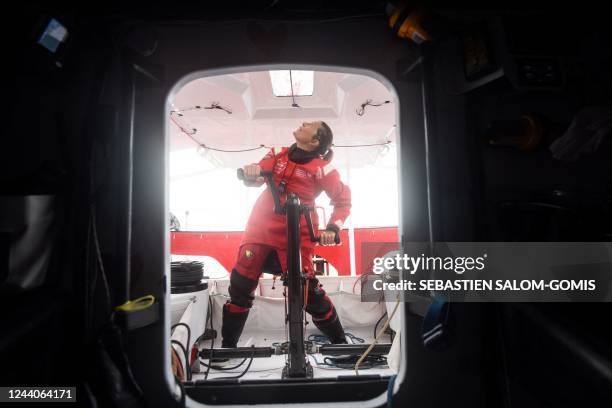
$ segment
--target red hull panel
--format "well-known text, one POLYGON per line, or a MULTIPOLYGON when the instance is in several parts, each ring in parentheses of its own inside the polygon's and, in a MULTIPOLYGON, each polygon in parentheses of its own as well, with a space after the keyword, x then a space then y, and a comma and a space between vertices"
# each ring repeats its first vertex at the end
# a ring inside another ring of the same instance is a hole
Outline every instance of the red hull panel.
MULTIPOLYGON (((171 254, 180 255, 209 256, 216 259, 228 271, 232 270, 243 232, 239 231, 236 232, 171 232, 171 254)), ((356 271, 358 275, 362 273, 361 266, 361 244, 367 243, 398 242, 398 227, 382 227, 380 228, 361 228, 355 229, 355 249, 356 271)), ((350 275, 350 253, 348 241, 348 230, 341 230, 342 245, 326 247, 315 246, 315 254, 324 258, 333 265, 340 275, 350 275)))

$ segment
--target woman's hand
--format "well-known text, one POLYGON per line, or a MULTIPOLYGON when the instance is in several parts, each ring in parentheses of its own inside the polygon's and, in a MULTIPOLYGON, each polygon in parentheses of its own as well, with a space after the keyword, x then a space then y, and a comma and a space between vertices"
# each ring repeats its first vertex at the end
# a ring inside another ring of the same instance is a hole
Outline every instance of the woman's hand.
POLYGON ((260 175, 261 171, 261 167, 259 165, 255 164, 251 164, 249 165, 245 165, 243 169, 244 170, 244 174, 246 179, 253 180, 257 179, 260 175))
POLYGON ((334 245, 335 241, 336 233, 333 231, 326 230, 321 232, 320 235, 319 241, 320 245, 334 245))

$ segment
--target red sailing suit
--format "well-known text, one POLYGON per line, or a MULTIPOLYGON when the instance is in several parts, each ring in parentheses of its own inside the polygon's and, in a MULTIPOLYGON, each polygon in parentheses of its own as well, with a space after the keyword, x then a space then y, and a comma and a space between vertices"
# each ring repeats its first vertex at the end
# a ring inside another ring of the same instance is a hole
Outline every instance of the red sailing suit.
MULTIPOLYGON (((231 301, 229 307, 230 312, 239 312, 248 310, 252 304, 254 290, 261 274, 261 268, 271 251, 276 250, 282 271, 286 271, 286 251, 287 241, 286 216, 275 214, 272 195, 268 187, 261 194, 254 205, 243 236, 235 267, 230 276, 230 291, 231 301)), ((276 186, 282 181, 286 182, 285 193, 280 194, 282 206, 286 200, 286 193, 293 192, 299 196, 301 204, 314 208, 315 199, 323 190, 330 197, 333 210, 327 228, 338 233, 350 213, 351 203, 351 195, 349 187, 341 182, 339 172, 332 167, 330 163, 318 156, 304 164, 299 164, 289 159, 290 148, 273 149, 258 163, 262 170, 273 170, 273 178, 276 186)), ((308 311, 312 311, 313 317, 328 319, 333 311, 333 305, 316 280, 315 287, 310 287, 308 311)), ((302 268, 310 278, 314 278, 314 271, 312 259, 315 244, 311 241, 305 219, 302 215, 300 219, 302 268)), ((312 216, 314 230, 318 231, 318 216, 314 210, 312 216)))
MULTIPOLYGON (((323 159, 317 157, 304 164, 299 164, 289 159, 289 148, 284 147, 278 151, 272 150, 258 163, 262 170, 273 171, 274 184, 278 185, 282 181, 286 182, 285 192, 297 194, 302 205, 307 205, 314 209, 316 197, 323 191, 329 196, 334 209, 328 224, 338 233, 350 213, 351 203, 350 188, 341 182, 339 172, 323 159)), ((274 214, 274 202, 268 186, 262 193, 256 202, 250 215, 242 241, 241 246, 248 244, 262 244, 277 250, 282 269, 286 271, 286 248, 287 244, 286 215, 274 214)), ((313 273, 312 256, 315 244, 310 239, 305 217, 301 216, 300 221, 302 262, 303 268, 310 277, 313 273)), ((312 211, 312 219, 315 233, 318 229, 318 216, 316 211, 312 211)), ((280 194, 281 206, 285 204, 286 194, 280 194)))

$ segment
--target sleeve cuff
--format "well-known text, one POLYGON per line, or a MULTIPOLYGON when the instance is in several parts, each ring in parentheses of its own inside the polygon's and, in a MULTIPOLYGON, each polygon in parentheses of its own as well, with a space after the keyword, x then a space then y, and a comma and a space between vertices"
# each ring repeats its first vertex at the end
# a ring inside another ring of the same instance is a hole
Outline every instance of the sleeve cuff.
POLYGON ((337 234, 339 234, 340 230, 339 226, 337 224, 331 223, 327 225, 326 230, 328 231, 332 231, 336 233, 337 234))

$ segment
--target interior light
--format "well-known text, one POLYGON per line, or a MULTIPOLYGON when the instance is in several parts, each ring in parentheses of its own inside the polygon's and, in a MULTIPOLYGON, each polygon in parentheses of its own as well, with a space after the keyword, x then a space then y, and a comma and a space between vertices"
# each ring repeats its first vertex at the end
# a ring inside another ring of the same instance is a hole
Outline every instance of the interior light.
POLYGON ((275 70, 269 72, 272 85, 272 89, 275 96, 279 97, 288 96, 312 96, 314 84, 313 85, 314 71, 286 70, 275 70))

